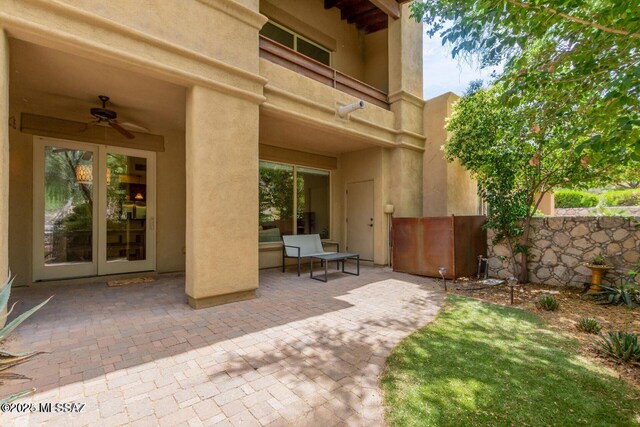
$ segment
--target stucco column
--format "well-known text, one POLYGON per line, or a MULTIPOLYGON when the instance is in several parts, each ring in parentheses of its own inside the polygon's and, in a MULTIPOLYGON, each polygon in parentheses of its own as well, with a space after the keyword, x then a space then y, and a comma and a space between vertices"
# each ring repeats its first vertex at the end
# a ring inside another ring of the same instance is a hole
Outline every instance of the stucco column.
POLYGON ((3 28, 0 27, 0 280, 4 281, 8 272, 8 229, 9 211, 8 207, 9 199, 9 130, 8 126, 9 116, 9 47, 8 38, 3 28))
POLYGON ((422 216, 422 188, 423 184, 422 157, 424 147, 423 126, 423 115, 424 103, 423 99, 422 48, 423 25, 410 17, 409 3, 401 6, 401 18, 394 20, 390 18, 388 33, 389 65, 389 98, 391 109, 395 116, 395 128, 400 131, 396 138, 396 148, 390 149, 388 167, 389 202, 395 206, 394 216, 422 216))
POLYGON ((255 102, 220 93, 206 88, 196 86, 190 89, 187 97, 186 170, 186 289, 190 306, 200 308, 255 297, 255 290, 258 286, 258 139, 259 107, 255 102))

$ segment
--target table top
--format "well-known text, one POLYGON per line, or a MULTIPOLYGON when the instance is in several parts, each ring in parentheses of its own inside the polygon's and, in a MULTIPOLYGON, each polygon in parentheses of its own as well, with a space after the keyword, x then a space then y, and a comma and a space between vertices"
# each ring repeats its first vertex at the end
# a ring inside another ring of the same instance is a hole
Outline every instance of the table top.
POLYGON ((331 254, 320 254, 311 256, 311 258, 315 258, 320 259, 331 261, 332 260, 339 260, 356 257, 359 257, 359 254, 353 253, 333 253, 331 254))

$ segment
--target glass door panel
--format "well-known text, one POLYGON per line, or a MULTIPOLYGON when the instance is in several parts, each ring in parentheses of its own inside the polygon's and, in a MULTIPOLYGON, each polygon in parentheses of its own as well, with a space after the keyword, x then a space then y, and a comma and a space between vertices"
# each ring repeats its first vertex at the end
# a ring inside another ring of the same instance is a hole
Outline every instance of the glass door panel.
POLYGON ((100 261, 99 274, 111 274, 155 269, 154 254, 154 231, 155 193, 153 186, 155 181, 154 154, 137 150, 107 147, 104 152, 104 163, 106 182, 102 211, 104 215, 101 245, 105 249, 100 261))
POLYGON ((107 237, 106 242, 107 248, 107 262, 116 261, 136 261, 146 259, 146 195, 147 191, 146 176, 147 163, 145 158, 109 153, 107 157, 107 174, 110 178, 107 183, 107 237))
POLYGON ((97 266, 95 225, 97 221, 96 214, 97 189, 94 179, 97 151, 90 146, 45 139, 40 139, 34 146, 34 279, 38 280, 95 275, 97 266))

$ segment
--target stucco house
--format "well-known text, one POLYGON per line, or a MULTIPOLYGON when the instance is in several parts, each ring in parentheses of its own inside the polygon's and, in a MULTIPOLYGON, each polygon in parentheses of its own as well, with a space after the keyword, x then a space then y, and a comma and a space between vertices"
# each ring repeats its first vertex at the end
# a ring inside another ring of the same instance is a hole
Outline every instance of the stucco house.
POLYGON ((423 98, 422 25, 411 19, 408 2, 392 0, 163 0, 141 2, 128 0, 0 0, 0 277, 5 277, 9 266, 20 284, 54 281, 95 283, 96 277, 184 271, 188 303, 197 308, 254 297, 260 270, 281 265, 281 235, 315 233, 377 264, 388 263, 387 205, 392 205, 396 216, 476 214, 476 188, 464 170, 443 161, 440 148, 447 137, 442 126, 455 96, 450 93, 426 102, 423 98), (339 109, 363 100, 364 107, 342 115, 339 109))

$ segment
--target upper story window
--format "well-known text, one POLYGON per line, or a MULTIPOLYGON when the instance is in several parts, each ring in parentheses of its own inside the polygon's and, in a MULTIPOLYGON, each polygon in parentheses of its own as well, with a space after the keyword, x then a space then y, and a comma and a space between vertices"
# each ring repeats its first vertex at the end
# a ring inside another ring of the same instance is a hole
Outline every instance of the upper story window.
POLYGON ((260 34, 285 46, 326 65, 331 66, 331 52, 317 44, 272 21, 268 21, 261 30, 260 34))

